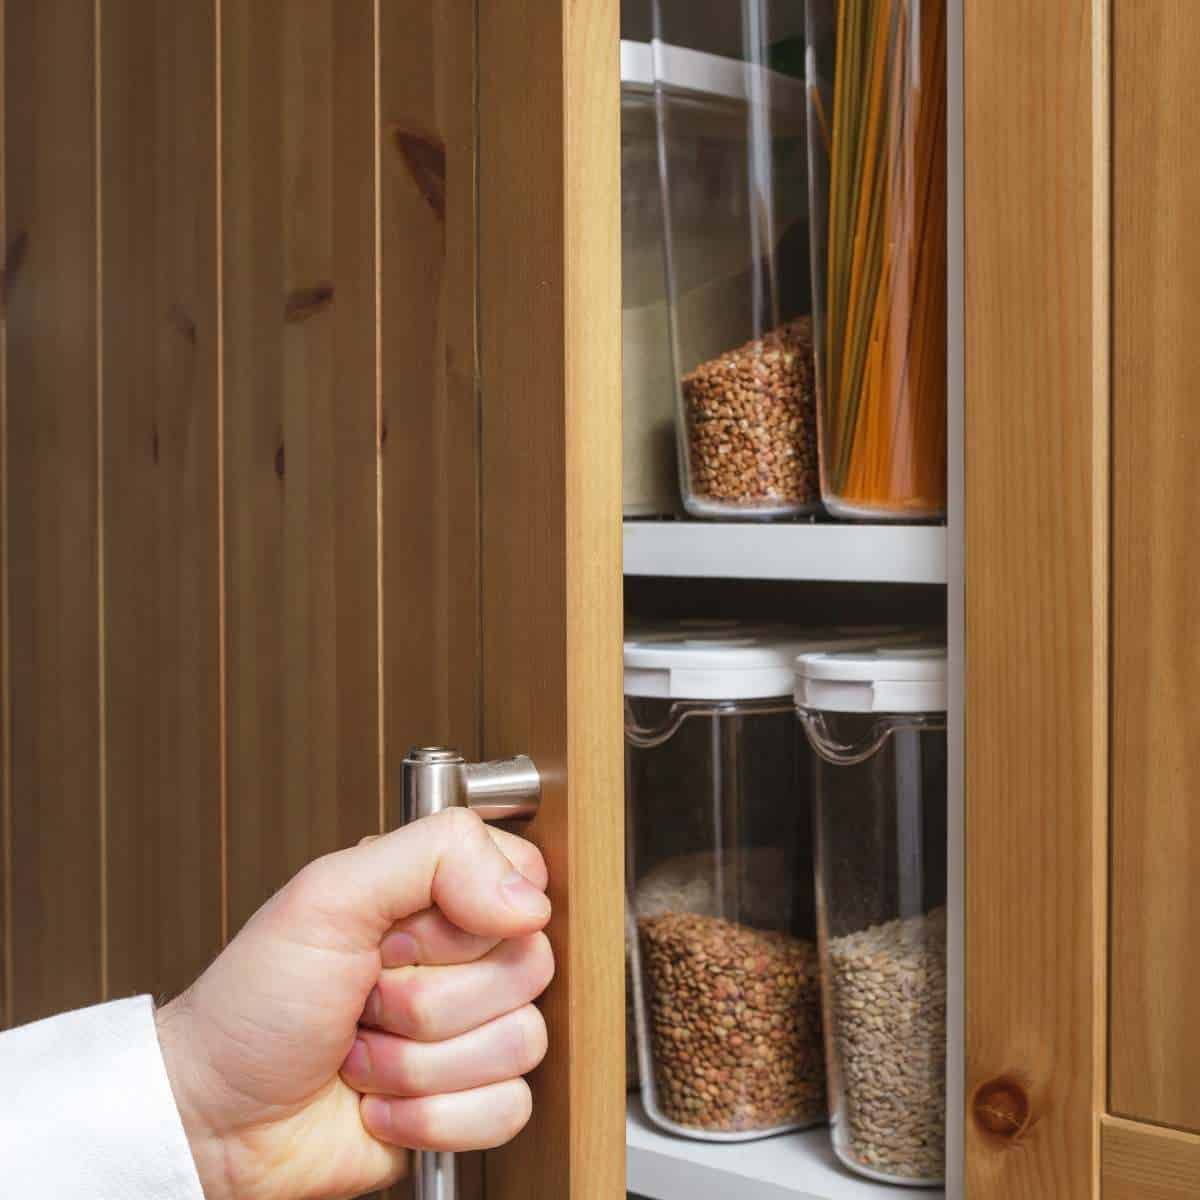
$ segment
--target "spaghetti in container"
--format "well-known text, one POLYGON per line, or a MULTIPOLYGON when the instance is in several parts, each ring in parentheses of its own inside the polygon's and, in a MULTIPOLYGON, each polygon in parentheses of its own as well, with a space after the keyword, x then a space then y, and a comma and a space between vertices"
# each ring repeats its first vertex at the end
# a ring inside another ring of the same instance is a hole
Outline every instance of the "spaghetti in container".
POLYGON ((944 515, 946 502, 947 288, 946 175, 946 0, 807 0, 807 65, 814 322, 820 479, 823 502, 834 517, 869 520, 935 519, 944 515))

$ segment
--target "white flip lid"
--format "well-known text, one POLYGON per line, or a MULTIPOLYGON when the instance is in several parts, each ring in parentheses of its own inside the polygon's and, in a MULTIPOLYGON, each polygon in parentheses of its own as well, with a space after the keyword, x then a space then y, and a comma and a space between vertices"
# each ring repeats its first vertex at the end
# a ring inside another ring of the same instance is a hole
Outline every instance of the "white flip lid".
POLYGON ((886 645, 844 652, 804 653, 797 658, 795 666, 795 701, 799 708, 840 712, 881 713, 945 712, 947 705, 947 662, 945 646, 926 643, 919 645, 886 645))
POLYGON ((624 693, 632 697, 711 700, 787 697, 794 687, 794 665, 799 654, 876 645, 890 634, 900 636, 899 630, 807 628, 735 621, 682 621, 666 626, 643 627, 628 633, 624 649, 624 693))

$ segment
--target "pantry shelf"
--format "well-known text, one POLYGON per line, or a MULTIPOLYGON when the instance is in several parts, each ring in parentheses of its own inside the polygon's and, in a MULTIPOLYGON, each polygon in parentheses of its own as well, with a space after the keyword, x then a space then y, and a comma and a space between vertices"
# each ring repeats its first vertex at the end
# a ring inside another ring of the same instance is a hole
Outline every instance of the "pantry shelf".
POLYGON ((945 526, 813 523, 756 524, 727 522, 628 520, 624 525, 624 571, 627 576, 643 576, 923 584, 944 584, 947 579, 947 536, 945 526))
MULTIPOLYGON (((714 1143, 672 1137, 656 1130, 647 1120, 639 1103, 631 1096, 627 1115, 627 1187, 631 1193, 652 1200, 799 1200, 895 1200, 898 1188, 861 1179, 839 1166, 831 1150, 826 1129, 744 1143, 714 1143)), ((944 1190, 923 1188, 919 1195, 930 1200, 944 1200, 944 1190)))

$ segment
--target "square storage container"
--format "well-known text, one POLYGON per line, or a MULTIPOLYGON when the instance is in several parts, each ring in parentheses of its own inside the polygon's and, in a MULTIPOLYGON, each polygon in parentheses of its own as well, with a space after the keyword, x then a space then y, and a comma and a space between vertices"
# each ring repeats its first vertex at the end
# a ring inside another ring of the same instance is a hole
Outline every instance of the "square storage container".
POLYGON ((625 694, 628 922, 642 1097, 649 1118, 672 1133, 716 1140, 742 1140, 822 1122, 826 1113, 814 898, 809 753, 795 738, 791 692, 795 658, 801 651, 857 644, 851 634, 729 624, 642 631, 625 642, 625 694))
POLYGON ((803 77, 803 10, 797 5, 754 0, 718 6, 723 20, 706 30, 702 7, 685 0, 656 0, 648 62, 656 106, 673 391, 678 405, 679 471, 683 503, 688 513, 698 517, 768 519, 814 512, 819 500, 810 309, 805 91, 803 77))
MULTIPOLYGON (((816 892, 831 1133, 837 1158, 856 1172, 888 1183, 938 1185, 944 1177, 946 1078, 946 892, 947 884, 946 661, 944 648, 888 646, 876 650, 803 655, 797 661, 795 697, 811 771, 816 807, 816 892)), ((809 790, 802 786, 798 795, 807 803, 809 790)))

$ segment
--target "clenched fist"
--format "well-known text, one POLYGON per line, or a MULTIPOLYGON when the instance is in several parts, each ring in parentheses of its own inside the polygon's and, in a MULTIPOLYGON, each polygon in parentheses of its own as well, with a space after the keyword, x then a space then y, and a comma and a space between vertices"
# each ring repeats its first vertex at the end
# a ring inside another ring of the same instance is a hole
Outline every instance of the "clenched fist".
POLYGON ((460 810, 450 810, 312 862, 265 904, 192 987, 158 1012, 158 1029, 168 1073, 208 1200, 296 1200, 352 1197, 385 1186, 405 1174, 408 1149, 465 1150, 493 1147, 516 1135, 530 1116, 530 1092, 521 1076, 539 1063, 546 1050, 546 1028, 533 1002, 553 977, 553 957, 543 930, 550 916, 545 864, 535 847, 460 810))

